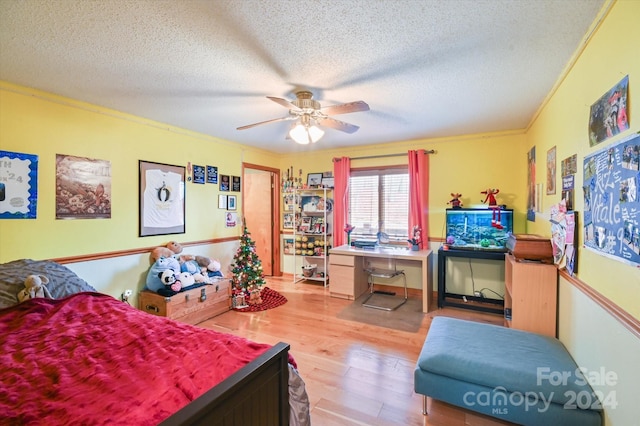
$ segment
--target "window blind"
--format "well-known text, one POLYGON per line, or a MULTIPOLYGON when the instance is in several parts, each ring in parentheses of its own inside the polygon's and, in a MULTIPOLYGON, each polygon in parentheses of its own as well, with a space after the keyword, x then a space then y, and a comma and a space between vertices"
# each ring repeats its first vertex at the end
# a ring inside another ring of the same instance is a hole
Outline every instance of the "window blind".
POLYGON ((349 223, 356 227, 352 234, 352 238, 375 238, 379 231, 387 233, 391 240, 403 241, 407 239, 408 227, 409 183, 407 167, 394 167, 391 168, 352 170, 349 182, 350 188, 350 200, 349 223))

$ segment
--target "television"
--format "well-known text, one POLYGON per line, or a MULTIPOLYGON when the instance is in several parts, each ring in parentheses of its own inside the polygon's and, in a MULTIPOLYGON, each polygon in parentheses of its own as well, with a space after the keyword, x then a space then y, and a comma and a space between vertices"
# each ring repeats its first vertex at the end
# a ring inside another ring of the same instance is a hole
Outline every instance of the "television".
POLYGON ((502 209, 448 208, 446 212, 446 245, 454 249, 485 250, 506 251, 506 242, 509 234, 513 233, 513 209, 502 209))

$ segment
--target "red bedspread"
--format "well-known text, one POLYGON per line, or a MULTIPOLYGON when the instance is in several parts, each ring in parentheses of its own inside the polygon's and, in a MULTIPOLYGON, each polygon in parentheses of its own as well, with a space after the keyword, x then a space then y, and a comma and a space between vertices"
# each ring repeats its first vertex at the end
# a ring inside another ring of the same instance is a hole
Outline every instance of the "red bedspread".
POLYGON ((101 424, 154 425, 166 418, 267 350, 270 345, 256 343, 236 336, 203 329, 147 314, 106 295, 94 293, 82 293, 60 300, 34 299, 0 311, 0 423, 19 424, 101 424))

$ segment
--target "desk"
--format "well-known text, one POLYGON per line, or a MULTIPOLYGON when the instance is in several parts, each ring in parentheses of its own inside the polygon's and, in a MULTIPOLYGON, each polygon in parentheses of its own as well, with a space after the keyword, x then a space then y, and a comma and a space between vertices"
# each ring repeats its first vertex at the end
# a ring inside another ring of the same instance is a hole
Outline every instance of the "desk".
POLYGON ((447 301, 446 297, 460 299, 466 298, 466 300, 489 303, 503 306, 505 301, 501 300, 487 299, 468 295, 464 295, 446 292, 446 261, 447 257, 469 258, 481 259, 498 260, 504 264, 505 260, 505 253, 500 251, 478 250, 466 250, 446 249, 440 248, 438 251, 438 307, 450 306, 487 312, 502 314, 504 311, 502 307, 498 308, 494 308, 470 304, 447 301))
POLYGON ((368 288, 367 277, 364 268, 364 258, 394 259, 419 262, 421 268, 423 313, 428 313, 431 303, 433 288, 429 266, 431 250, 412 251, 407 249, 378 247, 374 249, 360 249, 347 245, 332 248, 329 252, 330 295, 334 297, 340 297, 354 300, 364 293, 368 288))

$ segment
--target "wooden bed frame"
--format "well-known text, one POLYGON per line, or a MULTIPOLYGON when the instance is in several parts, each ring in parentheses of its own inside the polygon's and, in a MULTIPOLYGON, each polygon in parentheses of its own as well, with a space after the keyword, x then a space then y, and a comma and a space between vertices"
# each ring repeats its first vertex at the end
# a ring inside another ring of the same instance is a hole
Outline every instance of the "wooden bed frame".
POLYGON ((288 426, 290 410, 288 384, 289 380, 288 357, 289 345, 281 341, 266 352, 162 422, 161 426, 184 425, 254 425, 269 426, 273 425, 288 426))

